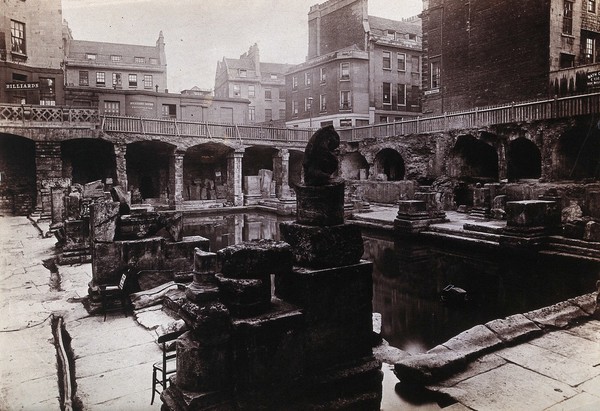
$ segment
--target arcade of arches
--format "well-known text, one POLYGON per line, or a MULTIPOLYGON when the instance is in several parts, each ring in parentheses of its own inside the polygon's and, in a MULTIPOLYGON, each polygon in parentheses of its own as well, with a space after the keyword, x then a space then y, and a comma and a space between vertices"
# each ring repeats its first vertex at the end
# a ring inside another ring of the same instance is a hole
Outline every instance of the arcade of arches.
MULTIPOLYGON (((212 201, 237 205, 245 204, 257 176, 269 176, 266 196, 289 199, 290 186, 302 182, 302 150, 257 145, 238 148, 219 142, 207 142, 183 148, 170 142, 153 140, 115 137, 108 135, 103 138, 72 138, 55 141, 40 132, 39 138, 28 138, 12 134, 0 134, 0 214, 26 214, 35 210, 49 211, 50 191, 55 187, 100 180, 106 183, 125 185, 132 193, 132 200, 179 207, 188 201, 212 201)), ((587 182, 600 180, 600 125, 597 118, 585 117, 568 122, 547 123, 473 132, 412 135, 357 143, 343 143, 340 149, 339 175, 348 181, 348 185, 392 185, 401 180, 416 180, 426 184, 440 178, 449 178, 468 184, 476 182, 570 181, 587 182)))

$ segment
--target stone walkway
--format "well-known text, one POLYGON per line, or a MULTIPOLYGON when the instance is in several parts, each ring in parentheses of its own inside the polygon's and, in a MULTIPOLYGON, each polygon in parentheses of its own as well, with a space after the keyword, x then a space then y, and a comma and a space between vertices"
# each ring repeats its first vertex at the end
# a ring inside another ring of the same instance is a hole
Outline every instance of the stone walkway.
POLYGON ((60 288, 57 289, 58 282, 51 278, 51 273, 41 262, 54 254, 55 238, 42 238, 39 230, 26 217, 0 217, 0 302, 3 314, 0 318, 0 379, 0 410, 60 410, 56 353, 51 328, 52 317, 63 316, 66 329, 72 339, 71 345, 75 358, 77 394, 83 410, 159 410, 161 403, 158 398, 150 406, 151 392, 152 363, 160 359, 161 351, 155 342, 156 334, 140 326, 131 315, 126 317, 119 313, 110 313, 104 323, 102 316, 90 316, 81 302, 87 294, 87 285, 91 278, 91 264, 60 266, 60 288))
MULTIPOLYGON (((89 316, 81 301, 87 294, 87 285, 91 277, 91 264, 60 266, 60 283, 41 262, 53 255, 55 238, 43 238, 37 228, 25 217, 0 217, 0 303, 3 315, 0 319, 0 379, 0 410, 60 410, 56 355, 51 329, 52 316, 62 316, 72 340, 71 345, 75 358, 77 393, 84 410, 160 410, 160 399, 151 407, 151 364, 160 358, 160 351, 155 342, 155 333, 140 326, 133 318, 117 313, 108 316, 105 323, 101 316, 89 316)), ((565 317, 576 311, 571 303, 557 307, 552 314, 530 321, 545 332, 509 344, 501 340, 492 347, 489 338, 482 342, 479 335, 467 345, 465 335, 460 335, 435 348, 439 370, 448 370, 445 360, 458 358, 447 353, 450 349, 461 353, 460 366, 444 377, 418 382, 430 390, 451 397, 456 403, 446 408, 450 410, 535 410, 600 409, 600 320, 587 320, 594 295, 588 295, 580 303, 579 322, 565 317), (554 326, 544 325, 544 321, 554 321, 554 326)), ((384 364, 384 398, 381 408, 387 411, 410 409, 432 410, 440 408, 434 403, 413 404, 400 399, 395 393, 397 380, 390 365, 384 364)), ((383 215, 395 215, 393 211, 380 210, 383 215)), ((412 361, 418 362, 418 358, 407 357, 412 361)), ((430 374, 436 375, 435 366, 430 374)))

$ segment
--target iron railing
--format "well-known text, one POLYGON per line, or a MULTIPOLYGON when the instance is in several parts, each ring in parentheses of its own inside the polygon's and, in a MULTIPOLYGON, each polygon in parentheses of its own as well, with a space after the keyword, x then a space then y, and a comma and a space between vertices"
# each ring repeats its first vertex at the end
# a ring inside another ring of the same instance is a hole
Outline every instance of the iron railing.
POLYGON ((58 125, 64 123, 79 124, 83 123, 98 124, 99 120, 98 110, 91 108, 78 108, 63 106, 46 106, 6 104, 0 104, 0 121, 19 122, 26 124, 33 123, 54 124, 58 125))
MULTIPOLYGON (((170 119, 160 119, 106 115, 99 116, 97 109, 64 107, 0 104, 0 122, 14 122, 56 125, 67 123, 72 124, 92 123, 100 126, 101 131, 121 133, 135 133, 157 135, 227 139, 256 142, 264 141, 294 144, 306 143, 314 130, 297 128, 276 128, 251 125, 235 125, 198 122, 170 119)), ((338 129, 342 141, 361 141, 367 138, 375 138, 466 129, 510 123, 552 119, 600 113, 600 92, 581 95, 507 104, 446 113, 442 115, 421 117, 395 122, 343 129, 338 129)))

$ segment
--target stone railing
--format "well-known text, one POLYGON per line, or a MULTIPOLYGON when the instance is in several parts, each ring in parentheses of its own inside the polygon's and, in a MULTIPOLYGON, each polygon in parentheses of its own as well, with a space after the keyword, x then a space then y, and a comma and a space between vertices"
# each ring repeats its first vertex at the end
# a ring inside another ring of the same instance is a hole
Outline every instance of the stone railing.
POLYGON ((26 105, 6 104, 0 104, 0 121, 19 122, 24 124, 35 123, 39 123, 59 125, 65 123, 90 123, 97 124, 99 120, 98 110, 91 108, 77 108, 62 106, 46 106, 26 105))
MULTIPOLYGON (((37 127, 41 124, 53 125, 87 123, 99 124, 102 131, 108 132, 227 139, 249 142, 258 142, 265 141, 282 143, 293 146, 300 146, 306 143, 313 132, 309 129, 293 128, 276 128, 251 125, 234 125, 207 123, 172 119, 161 119, 99 115, 97 109, 62 107, 0 104, 0 122, 21 123, 35 122, 37 127)), ((544 120, 600 113, 600 92, 581 95, 508 104, 447 113, 436 116, 419 117, 398 122, 351 128, 338 129, 342 141, 360 141, 366 138, 374 138, 475 128, 500 124, 544 120)))
POLYGON ((495 106, 477 108, 463 111, 451 112, 436 116, 420 117, 404 121, 338 130, 343 141, 360 141, 366 138, 373 138, 435 132, 446 132, 452 130, 468 129, 499 124, 553 119, 600 113, 600 92, 588 94, 525 102, 521 102, 495 106))
POLYGON ((264 127, 252 125, 232 125, 196 122, 171 119, 156 119, 135 117, 101 116, 101 130, 108 132, 118 132, 163 135, 172 135, 184 137, 193 137, 227 139, 236 139, 240 141, 263 141, 287 143, 294 145, 299 144, 305 145, 312 134, 311 129, 296 129, 264 127))

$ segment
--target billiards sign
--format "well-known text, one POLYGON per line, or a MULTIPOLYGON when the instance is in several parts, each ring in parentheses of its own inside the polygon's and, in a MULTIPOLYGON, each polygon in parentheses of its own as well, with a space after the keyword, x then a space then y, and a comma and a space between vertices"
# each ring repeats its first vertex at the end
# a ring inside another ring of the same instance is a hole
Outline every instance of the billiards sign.
POLYGON ((6 89, 9 90, 36 90, 40 88, 40 83, 38 82, 15 82, 11 83, 6 83, 6 89))

